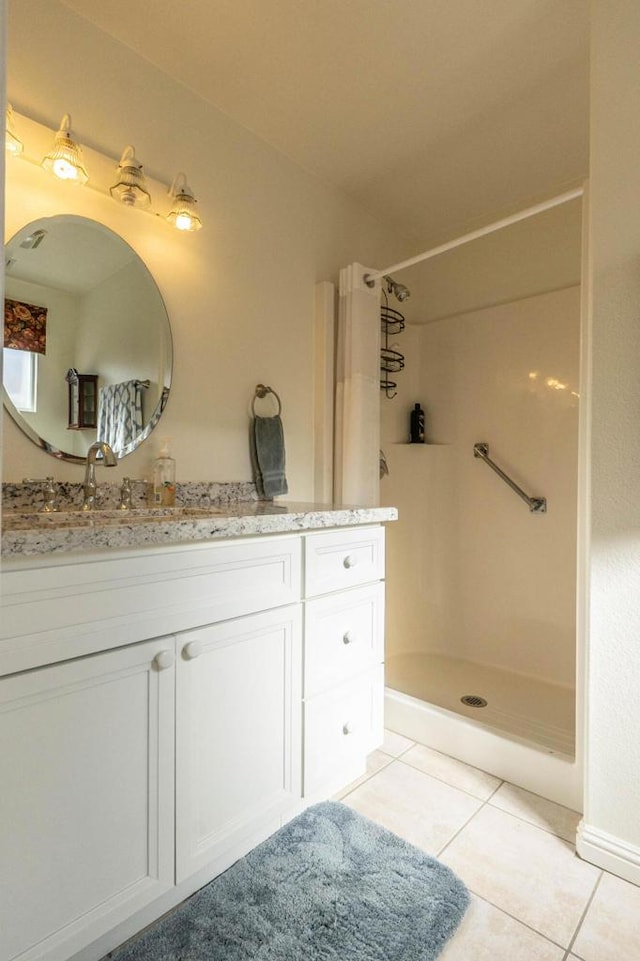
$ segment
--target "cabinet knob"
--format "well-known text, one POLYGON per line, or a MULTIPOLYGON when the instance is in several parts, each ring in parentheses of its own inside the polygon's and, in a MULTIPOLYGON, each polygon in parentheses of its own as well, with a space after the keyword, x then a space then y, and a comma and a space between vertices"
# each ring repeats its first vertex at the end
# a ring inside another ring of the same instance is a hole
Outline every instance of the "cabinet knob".
POLYGON ((351 644, 355 642, 356 638, 352 631, 348 630, 343 634, 343 645, 347 645, 351 644))
POLYGON ((343 735, 347 736, 353 733, 353 727, 351 723, 349 722, 345 722, 343 726, 342 731, 343 735))
POLYGON ((353 568, 357 565, 358 559, 356 555, 349 554, 351 555, 346 555, 343 561, 343 566, 347 569, 353 568))
POLYGON ((174 653, 170 650, 165 650, 158 653, 154 658, 153 662, 157 670, 164 670, 173 666, 174 662, 174 653))
POLYGON ((199 641, 192 641, 185 645, 182 651, 183 657, 189 660, 195 659, 203 653, 203 644, 199 641))

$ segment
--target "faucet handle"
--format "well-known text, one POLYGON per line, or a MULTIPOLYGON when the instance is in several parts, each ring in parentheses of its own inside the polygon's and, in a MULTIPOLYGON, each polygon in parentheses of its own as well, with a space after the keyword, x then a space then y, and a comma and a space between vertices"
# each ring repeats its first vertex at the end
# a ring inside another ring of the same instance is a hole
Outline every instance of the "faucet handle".
POLYGON ((57 498, 57 494, 55 482, 53 476, 49 476, 45 479, 43 491, 44 497, 44 502, 40 512, 48 513, 58 511, 57 498))

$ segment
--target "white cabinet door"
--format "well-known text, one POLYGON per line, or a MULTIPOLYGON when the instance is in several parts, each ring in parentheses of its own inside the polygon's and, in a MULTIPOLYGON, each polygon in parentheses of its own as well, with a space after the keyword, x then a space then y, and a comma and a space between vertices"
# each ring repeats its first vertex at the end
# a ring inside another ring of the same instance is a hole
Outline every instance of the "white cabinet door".
POLYGON ((176 832, 176 869, 178 882, 203 867, 215 864, 220 870, 247 849, 266 827, 277 826, 283 814, 292 808, 301 793, 301 605, 294 605, 277 610, 249 616, 178 635, 177 695, 176 832))
POLYGON ((173 760, 175 641, 169 637, 0 679, 0 957, 4 960, 65 959, 171 887, 173 880, 173 760))

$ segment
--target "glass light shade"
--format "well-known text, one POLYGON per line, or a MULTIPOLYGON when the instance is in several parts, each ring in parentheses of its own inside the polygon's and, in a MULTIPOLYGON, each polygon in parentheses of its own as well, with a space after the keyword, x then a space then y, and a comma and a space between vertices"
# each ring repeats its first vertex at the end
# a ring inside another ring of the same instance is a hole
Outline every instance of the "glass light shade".
POLYGON ((124 151, 117 169, 118 173, 118 178, 116 182, 110 189, 110 193, 115 199, 128 206, 149 207, 152 198, 146 188, 146 180, 142 169, 142 165, 135 156, 135 152, 133 146, 127 146, 124 151))
POLYGON ((55 136, 53 148, 43 159, 42 166, 60 179, 81 184, 88 182, 88 175, 84 165, 81 146, 74 141, 70 129, 70 117, 67 113, 62 120, 60 128, 55 136))
POLYGON ((202 222, 195 210, 196 200, 186 186, 175 195, 173 205, 171 210, 166 219, 179 230, 193 232, 202 228, 202 222))
POLYGON ((177 173, 169 190, 169 194, 173 199, 173 205, 167 217, 168 221, 179 230, 187 232, 194 232, 202 228, 202 222, 195 209, 196 201, 192 191, 186 181, 186 175, 182 173, 177 173))
POLYGON ((14 120, 12 107, 8 103, 6 110, 5 143, 5 148, 7 152, 15 156, 23 152, 24 147, 22 142, 17 136, 14 129, 14 120))

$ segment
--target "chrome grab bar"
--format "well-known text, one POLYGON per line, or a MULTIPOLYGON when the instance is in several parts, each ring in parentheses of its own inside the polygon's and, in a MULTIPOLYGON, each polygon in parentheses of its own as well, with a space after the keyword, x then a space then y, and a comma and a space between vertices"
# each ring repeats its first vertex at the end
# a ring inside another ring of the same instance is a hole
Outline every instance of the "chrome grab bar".
POLYGON ((547 503, 546 498, 540 497, 531 497, 524 492, 505 472, 501 470, 489 456, 489 448, 487 443, 475 443, 473 449, 474 457, 483 459, 491 469, 498 474, 505 483, 520 497, 527 503, 531 512, 536 513, 546 513, 547 509, 547 503))

